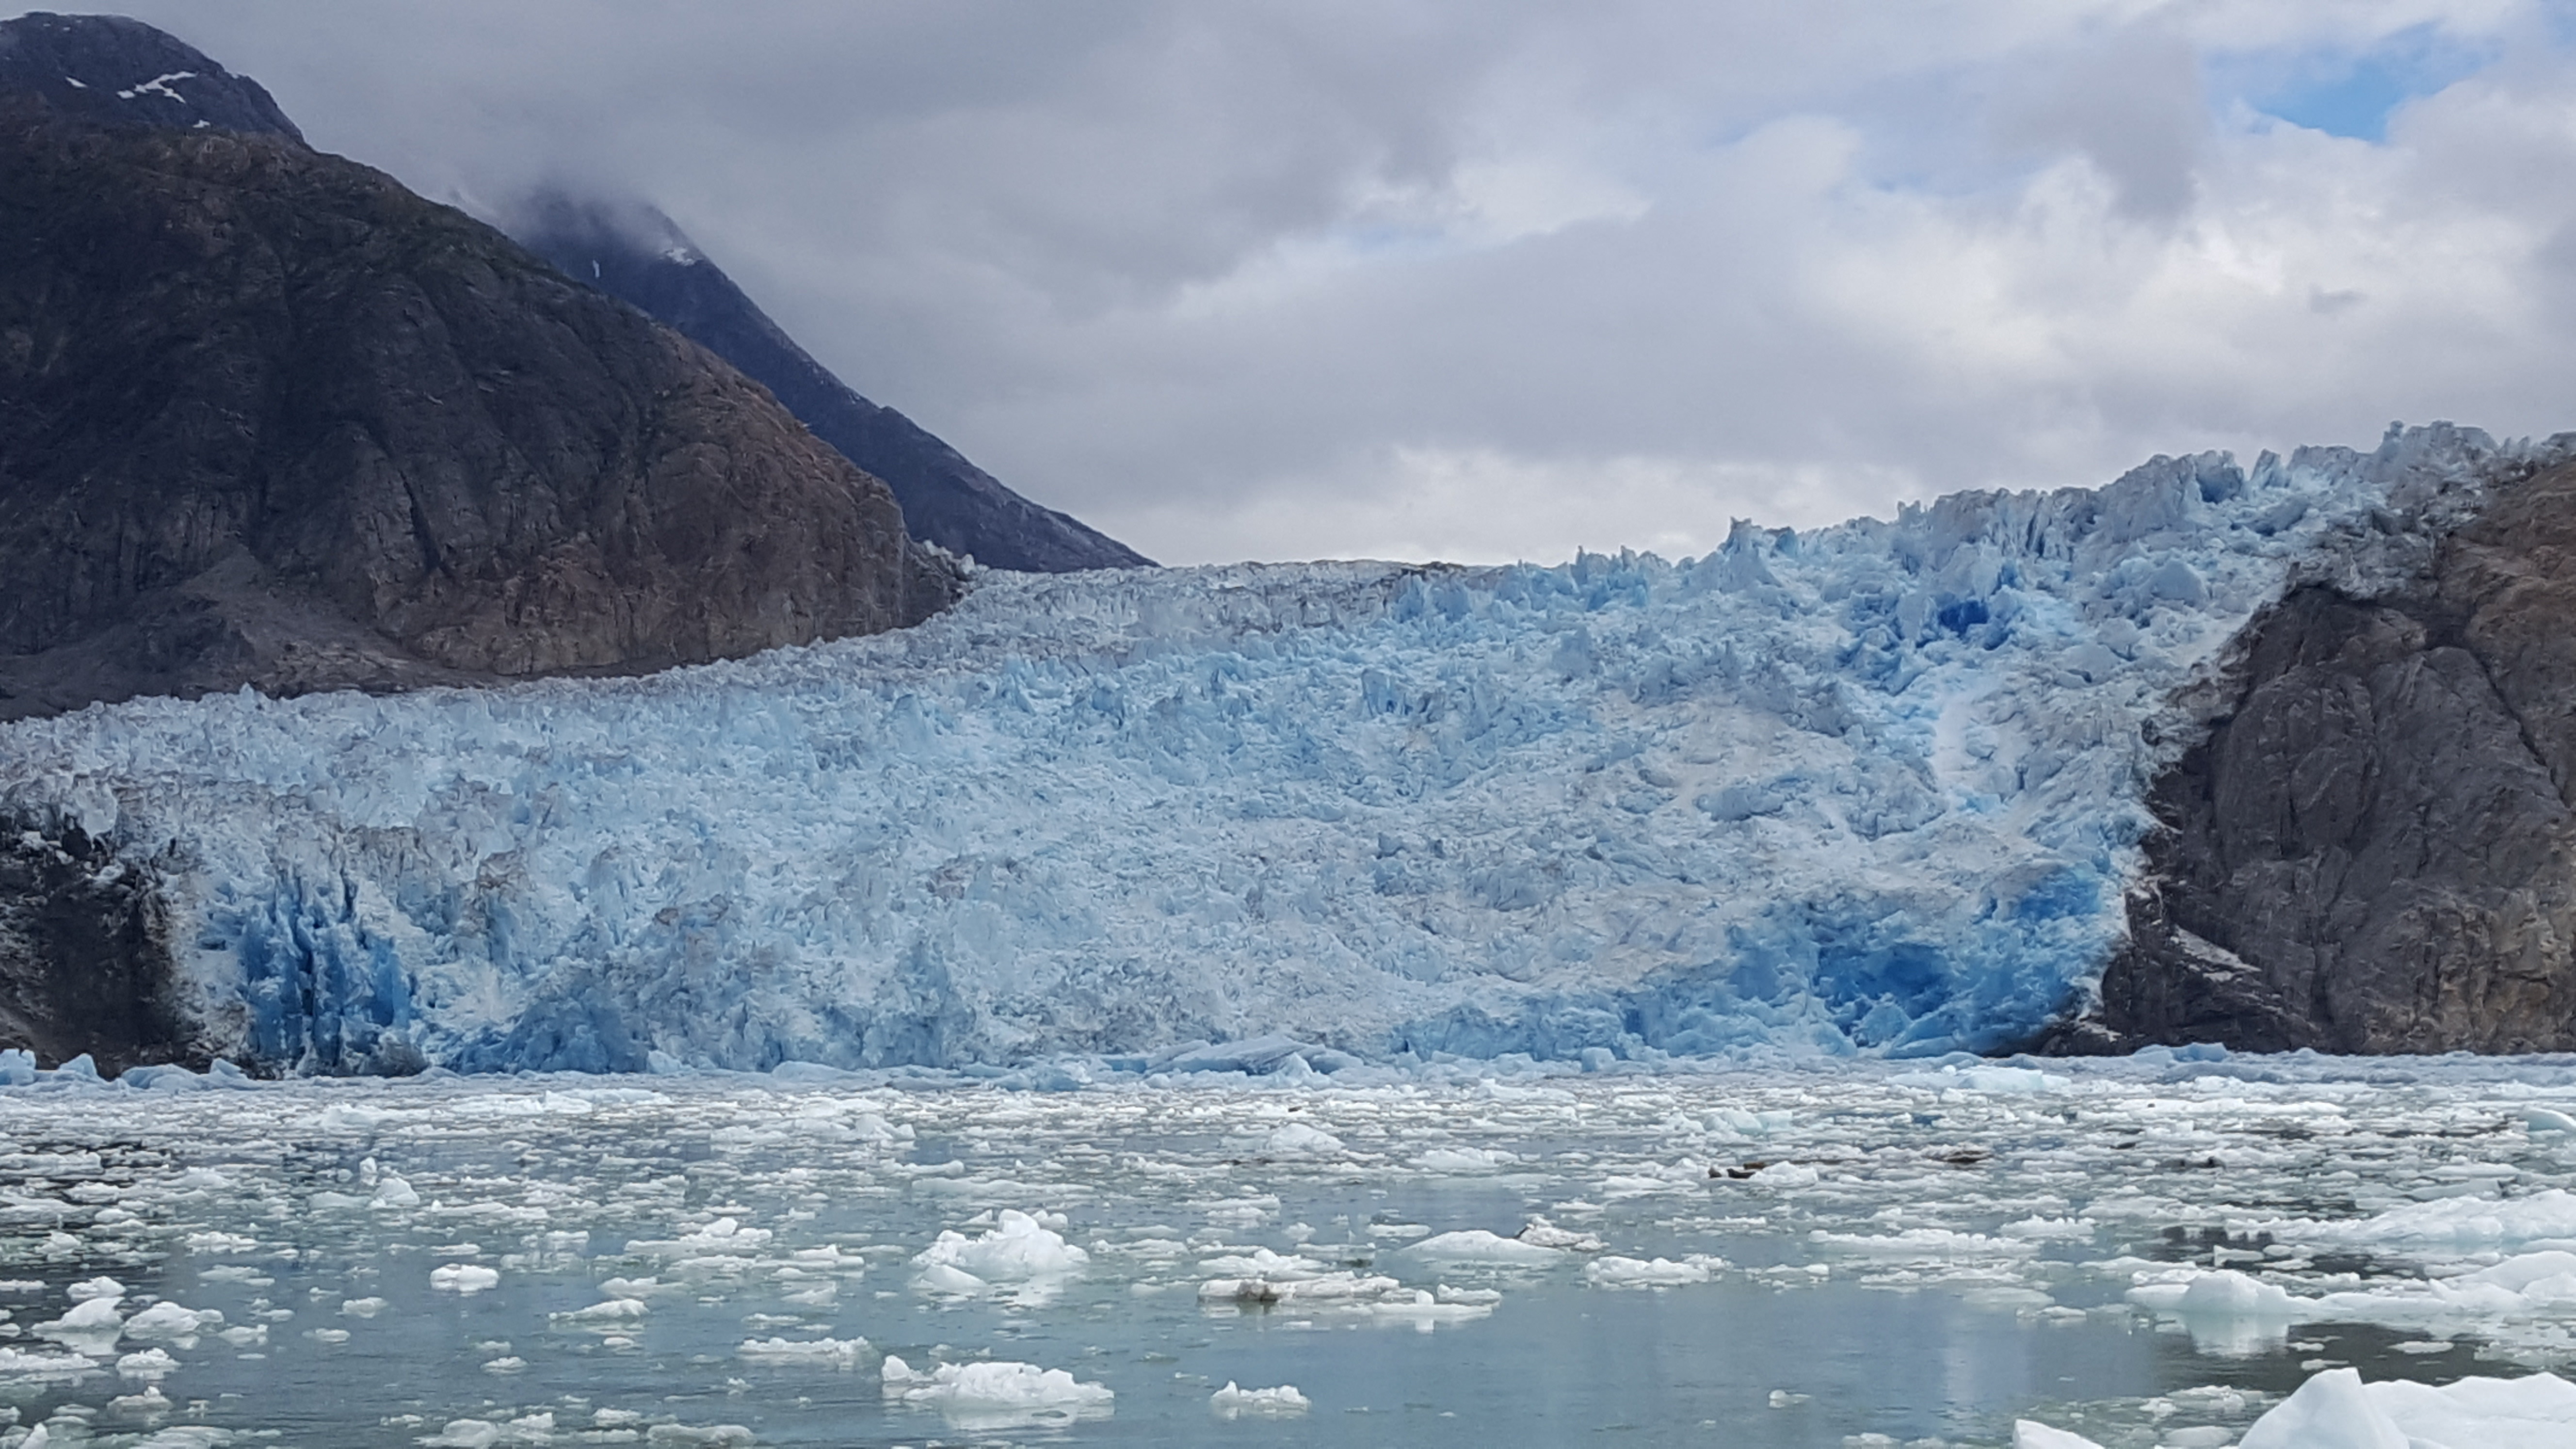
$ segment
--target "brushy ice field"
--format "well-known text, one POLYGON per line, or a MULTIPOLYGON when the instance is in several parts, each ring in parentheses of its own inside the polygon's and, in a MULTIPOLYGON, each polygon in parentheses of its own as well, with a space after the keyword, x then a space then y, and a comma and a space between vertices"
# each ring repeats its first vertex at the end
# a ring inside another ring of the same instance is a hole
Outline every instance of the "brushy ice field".
POLYGON ((1369 1061, 1603 1052, 1631 1060, 1778 1050, 1923 1056, 2007 1048, 2082 1000, 2120 934, 2148 779, 2191 730, 2186 688, 2255 611, 2307 576, 2364 591, 2418 563, 2406 517, 2461 505, 2502 473, 2566 456, 2572 440, 2499 445, 2470 430, 2394 433, 2379 450, 2160 459, 2103 488, 1955 496, 1899 516, 1798 533, 1745 526, 1706 558, 1588 557, 1561 568, 1443 569, 1348 563, 990 578, 954 611, 908 631, 635 680, 555 680, 502 690, 137 702, 0 728, 0 813, 101 836, 160 885, 192 1005, 216 1053, 326 1075, 433 1063, 464 1070, 1013 1064, 1281 1034, 1369 1061))
POLYGON ((1681 1074, 1456 1063, 1332 1079, 1200 1074, 1035 1093, 924 1072, 250 1082, 234 1074, 137 1073, 142 1088, 51 1072, 0 1093, 1 1446, 967 1444, 1569 1444, 1612 1430, 1645 1444, 2150 1446, 2563 1445, 2576 1441, 2576 1389, 2541 1373, 2576 1369, 2576 1060, 2245 1058, 2196 1049, 2078 1065, 1853 1063, 1681 1074))

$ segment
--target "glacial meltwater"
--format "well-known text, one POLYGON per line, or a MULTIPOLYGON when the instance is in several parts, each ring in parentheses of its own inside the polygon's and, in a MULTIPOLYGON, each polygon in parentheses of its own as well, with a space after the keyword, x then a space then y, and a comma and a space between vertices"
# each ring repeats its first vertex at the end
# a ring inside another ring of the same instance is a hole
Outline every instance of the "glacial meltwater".
POLYGON ((157 1070, 118 1086, 58 1072, 1 1092, 0 1445, 509 1445, 1408 1444, 2005 1445, 2024 1418, 2112 1446, 2223 1446, 2319 1371, 2350 1365, 2366 1380, 2523 1379, 2576 1361, 2576 1060, 2189 1059, 2157 1053, 2097 1064, 1855 1064, 1623 1076, 1485 1062, 1286 1078, 1132 1076, 1042 1093, 924 1072, 260 1082, 157 1070))

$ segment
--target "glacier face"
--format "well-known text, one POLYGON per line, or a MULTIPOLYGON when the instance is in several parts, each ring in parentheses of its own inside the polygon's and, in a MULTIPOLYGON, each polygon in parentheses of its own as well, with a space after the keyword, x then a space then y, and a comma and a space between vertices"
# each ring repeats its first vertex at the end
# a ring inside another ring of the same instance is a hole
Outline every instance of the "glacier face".
POLYGON ((1560 568, 1459 569, 1345 562, 1053 576, 992 574, 954 611, 912 630, 625 681, 548 681, 493 691, 134 702, 0 729, 0 809, 101 834, 161 882, 189 1004, 216 1051, 315 1072, 434 1062, 464 1069, 997 1063, 1282 1034, 1356 1055, 1949 1051, 2008 1045, 2081 999, 2119 939, 2148 778, 2183 725, 2176 694, 2295 573, 2403 555, 2405 512, 2441 507, 2540 451, 2444 427, 2395 433, 2376 451, 2156 460, 2103 489, 1972 495, 1803 534, 1744 526, 1701 560, 1587 556, 1560 568))

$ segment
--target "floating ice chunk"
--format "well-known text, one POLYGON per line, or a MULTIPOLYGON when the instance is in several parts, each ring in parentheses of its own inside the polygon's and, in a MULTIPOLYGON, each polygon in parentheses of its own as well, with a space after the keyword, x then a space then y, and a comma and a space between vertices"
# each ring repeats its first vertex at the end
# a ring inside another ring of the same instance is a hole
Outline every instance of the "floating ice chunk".
POLYGON ((615 1277, 603 1281, 599 1287, 602 1292, 612 1298, 631 1298, 644 1299, 659 1295, 677 1294, 686 1291, 685 1285, 678 1283, 665 1283, 655 1277, 615 1277))
POLYGON ((1503 1237, 1483 1229, 1467 1229, 1438 1234, 1407 1246, 1400 1252, 1426 1260, 1446 1263, 1531 1268, 1550 1267, 1569 1258, 1565 1250, 1519 1239, 1503 1237))
POLYGON ((1246 1390, 1230 1380, 1211 1395, 1211 1409, 1219 1416, 1229 1420, 1244 1416, 1291 1416, 1307 1413, 1311 1401, 1292 1385, 1246 1390))
POLYGON ((2336 1368, 2316 1373, 2286 1400, 2263 1415, 2245 1434, 2239 1449, 2410 1449, 2409 1436, 2373 1403, 2356 1369, 2336 1368))
POLYGON ((2576 1238, 2576 1194, 2557 1187, 2516 1198, 2449 1197, 2409 1204, 2356 1221, 2293 1220, 2255 1224, 2283 1238, 2299 1242, 2354 1243, 2459 1247, 2503 1247, 2547 1239, 2576 1238))
POLYGON ((2096 1235, 2096 1224, 2089 1219, 2035 1216, 2003 1224, 1997 1231, 2003 1237, 2027 1241, 2090 1240, 2096 1235))
POLYGON ((1093 1416, 1111 1411, 1114 1392, 1102 1384, 1078 1382, 1069 1372, 1010 1360, 939 1364, 925 1371, 914 1371, 902 1358, 888 1355, 880 1366, 886 1399, 937 1410, 957 1421, 996 1424, 1093 1416))
POLYGON ((1472 1174, 1494 1172, 1520 1162, 1518 1155, 1506 1150, 1474 1147, 1435 1147, 1420 1154, 1412 1161, 1415 1167, 1427 1172, 1451 1174, 1472 1174))
POLYGON ((1340 1138, 1307 1124, 1291 1123, 1279 1127, 1267 1134, 1261 1141, 1260 1150, 1263 1154, 1276 1157, 1321 1156, 1339 1153, 1345 1150, 1345 1145, 1340 1138))
POLYGON ((2542 1107, 2527 1107, 2522 1110, 2526 1131, 2532 1135, 2568 1134, 2576 1133, 2576 1118, 2562 1112, 2542 1107))
POLYGON ((1767 1110, 1758 1113, 1727 1106, 1709 1114, 1708 1121, 1711 1131, 1726 1131, 1747 1136, 1765 1136, 1787 1129, 1794 1121, 1794 1112, 1787 1110, 1767 1110))
POLYGON ((1319 1277, 1328 1271, 1326 1264, 1300 1255, 1284 1255, 1265 1247, 1256 1247, 1251 1252, 1218 1255, 1202 1260, 1200 1266, 1203 1271, 1236 1277, 1250 1277, 1274 1280, 1289 1280, 1319 1277))
POLYGON ((727 1424, 700 1426, 667 1423, 654 1425, 644 1435, 649 1444, 665 1446, 702 1446, 706 1449, 730 1449, 734 1446, 751 1445, 757 1438, 747 1426, 727 1424))
MULTIPOLYGON (((176 1406, 167 1396, 161 1393, 157 1383, 147 1383, 140 1393, 112 1397, 107 1406, 111 1411, 136 1416, 149 1416, 165 1414, 176 1406)), ((151 1443, 160 1438, 157 1434, 153 1439, 144 1442, 151 1443)), ((211 1442, 223 1442, 218 1439, 211 1442)))
MULTIPOLYGON (((240 1437, 235 1431, 204 1425, 175 1425, 160 1429, 132 1445, 129 1449, 218 1449, 240 1437)), ((148 1387, 142 1397, 152 1397, 158 1392, 148 1387)))
POLYGON ((2192 1273, 2188 1278, 2134 1286, 2127 1294, 2130 1301, 2155 1310, 2186 1317, 2289 1320, 2312 1306, 2276 1286, 2231 1269, 2192 1273))
MULTIPOLYGON (((2452 1284, 2477 1284, 2498 1286, 2527 1296, 2544 1287, 2554 1288, 2562 1280, 2576 1279, 2576 1252, 2552 1249, 2513 1256, 2486 1268, 2448 1281, 2452 1284)), ((2543 1301, 2565 1301, 2572 1295, 2552 1290, 2543 1301)))
POLYGON ((986 1280, 945 1263, 932 1263, 922 1268, 913 1278, 913 1286, 927 1292, 968 1295, 981 1294, 993 1286, 986 1280))
POLYGON ((2207 1272, 2169 1273, 2162 1282, 2143 1283, 2129 1290, 2129 1299, 2178 1321, 2189 1331, 2196 1351, 2240 1358, 2276 1348, 2291 1323, 2322 1316, 2318 1302, 2295 1297, 2279 1287, 2230 1269, 2207 1272))
POLYGON ((972 1239, 953 1230, 943 1231, 933 1244, 912 1260, 928 1275, 931 1269, 946 1268, 978 1279, 982 1284, 1022 1282, 1077 1273, 1087 1266, 1089 1255, 1028 1213, 1007 1208, 999 1213, 995 1227, 972 1239))
POLYGON ((2055 1428, 2029 1420, 2016 1420, 2014 1428, 2014 1449, 2104 1449, 2098 1442, 2075 1433, 2055 1428))
POLYGON ((1965 1258, 2026 1257, 2038 1251, 2032 1243, 1940 1228, 1914 1228, 1890 1234, 1846 1234, 1817 1228, 1809 1234, 1811 1241, 1839 1252, 1875 1257, 1935 1261, 1965 1258))
POLYGON ((401 1176, 389 1173, 382 1176, 367 1206, 374 1209, 406 1209, 419 1206, 421 1201, 418 1192, 401 1176))
POLYGON ((336 1103, 324 1108, 316 1124, 324 1130, 371 1132, 389 1123, 402 1120, 404 1114, 395 1110, 354 1103, 336 1103))
POLYGON ((2553 1249, 2518 1255, 2483 1269, 2445 1279, 2377 1285, 2361 1289, 2326 1293, 2302 1303, 2314 1318, 2407 1325, 2438 1324, 2466 1319, 2521 1319, 2561 1315, 2576 1304, 2576 1253, 2553 1249))
POLYGON ((1282 1072, 1293 1058, 1297 1067, 1311 1069, 1305 1059, 1306 1053, 1323 1054, 1327 1050, 1283 1035, 1271 1035, 1247 1040, 1199 1046, 1173 1055, 1156 1064, 1160 1069, 1178 1072, 1236 1072, 1259 1075, 1282 1072))
POLYGON ((1810 1165, 1788 1162, 1771 1163, 1754 1172, 1748 1180, 1759 1185, 1775 1189, 1792 1189, 1814 1186, 1822 1179, 1819 1170, 1810 1165))
POLYGON ((76 1353, 55 1354, 29 1351, 0 1344, 0 1378, 17 1378, 41 1380, 77 1379, 98 1372, 98 1366, 89 1358, 76 1353))
POLYGON ((1357 1306, 1399 1295, 1404 1303, 1412 1301, 1410 1290, 1402 1290, 1396 1279, 1378 1275, 1362 1276, 1346 1270, 1315 1276, 1297 1276, 1273 1279, 1254 1277, 1211 1279, 1201 1284, 1197 1296, 1204 1303, 1229 1301, 1247 1305, 1289 1304, 1357 1306))
POLYGON ((2396 1380, 2365 1386, 2372 1405, 2403 1433, 2419 1443, 2437 1442, 2458 1449, 2561 1449, 2576 1441, 2576 1385, 2547 1372, 2516 1379, 2469 1377, 2443 1387, 2396 1380))
POLYGON ((630 1240, 624 1249, 629 1255, 670 1257, 748 1254, 758 1253, 774 1236, 771 1230, 744 1226, 735 1217, 723 1216, 691 1232, 667 1240, 630 1240))
POLYGON ((1556 1226, 1543 1216, 1532 1218, 1516 1236, 1520 1241, 1542 1247, 1587 1253, 1601 1251, 1605 1245, 1598 1236, 1556 1226))
POLYGON ((127 1290, 124 1285, 111 1278, 103 1276, 72 1284, 66 1291, 68 1297, 76 1303, 98 1298, 120 1298, 127 1290))
POLYGON ((385 1297, 369 1296, 345 1300, 340 1306, 339 1312, 346 1316, 372 1318, 384 1311, 389 1305, 385 1297))
POLYGON ((2071 1085, 2071 1078, 2034 1069, 1994 1065, 1980 1065, 1965 1068, 1943 1067, 1936 1071, 1902 1073, 1887 1079, 1894 1085, 1936 1090, 1959 1090, 1997 1094, 2030 1095, 2064 1090, 2071 1085))
POLYGON ((165 1300, 153 1304, 125 1321, 123 1330, 127 1336, 140 1340, 186 1338, 219 1326, 225 1321, 221 1310, 191 1310, 177 1303, 165 1300))
POLYGON ((1278 1197, 1266 1195, 1232 1199, 1209 1204, 1205 1210, 1205 1218, 1213 1226, 1244 1229, 1258 1227, 1278 1212, 1280 1205, 1278 1197))
POLYGON ((871 1348, 866 1338, 794 1340, 774 1336, 764 1340, 747 1339, 737 1348, 737 1355, 743 1359, 762 1363, 803 1365, 849 1369, 861 1363, 871 1348))
POLYGON ((116 1371, 123 1377, 145 1380, 156 1380, 176 1371, 180 1366, 179 1361, 158 1347, 124 1355, 116 1360, 116 1371))
POLYGON ((105 1336, 111 1340, 122 1331, 122 1318, 118 1311, 122 1294, 90 1297, 78 1303, 60 1317, 37 1326, 36 1331, 42 1336, 59 1338, 105 1336))
POLYGON ((499 1280, 499 1271, 489 1267, 473 1264, 451 1263, 435 1268, 429 1277, 433 1289, 469 1294, 487 1290, 496 1286, 499 1280))
POLYGON ((618 1326, 628 1324, 647 1315, 650 1308, 642 1299, 621 1297, 569 1311, 548 1314, 549 1321, 577 1326, 618 1326))
POLYGON ((1446 1300, 1427 1290, 1398 1290, 1359 1305, 1377 1319, 1395 1322, 1409 1322, 1421 1332, 1429 1333, 1439 1324, 1469 1321, 1490 1315, 1499 1300, 1470 1302, 1460 1301, 1454 1296, 1446 1300))
POLYGON ((1587 1282, 1599 1287, 1620 1288, 1656 1288, 1709 1282, 1715 1270, 1725 1267, 1724 1260, 1703 1255, 1690 1255, 1679 1261, 1658 1257, 1648 1261, 1608 1254, 1587 1264, 1583 1276, 1587 1282))
POLYGON ((504 1431, 500 1425, 491 1421, 471 1418, 460 1418, 447 1421, 438 1434, 421 1438, 418 1442, 429 1449, 489 1449, 500 1442, 504 1431))

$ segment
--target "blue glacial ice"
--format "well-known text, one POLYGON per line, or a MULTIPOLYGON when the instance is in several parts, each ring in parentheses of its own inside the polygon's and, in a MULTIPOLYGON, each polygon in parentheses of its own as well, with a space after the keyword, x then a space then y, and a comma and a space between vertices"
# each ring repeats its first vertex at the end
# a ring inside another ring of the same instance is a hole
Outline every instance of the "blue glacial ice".
POLYGON ((2296 578, 2332 576, 2357 589, 2407 562, 2400 516, 2473 494, 2491 472, 2561 452, 2440 426, 2396 432, 2377 450, 2158 459, 2099 489, 1970 494, 1807 533, 1742 525, 1704 559, 1586 556, 1559 568, 1320 563, 1053 576, 989 574, 952 613, 909 631, 641 678, 401 695, 139 701, 0 729, 0 809, 88 830, 160 880, 189 1009, 218 1053, 318 1073, 427 1062, 468 1070, 997 1064, 1075 1059, 1300 1071, 1408 1057, 1933 1054, 2004 1047, 2084 1000, 2121 935, 2149 777, 2189 731, 2192 691, 2242 624, 2296 578))

